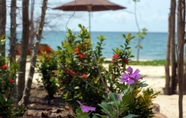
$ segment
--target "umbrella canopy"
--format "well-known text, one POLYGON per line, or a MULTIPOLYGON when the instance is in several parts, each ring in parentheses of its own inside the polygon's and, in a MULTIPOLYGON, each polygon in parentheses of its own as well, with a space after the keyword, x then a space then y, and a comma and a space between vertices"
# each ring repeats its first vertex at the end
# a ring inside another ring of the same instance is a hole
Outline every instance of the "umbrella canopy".
POLYGON ((95 11, 100 11, 111 10, 115 10, 126 9, 126 7, 116 4, 107 0, 75 0, 73 1, 72 1, 68 3, 62 5, 54 8, 55 9, 66 11, 88 11, 89 13, 89 32, 92 32, 90 31, 91 27, 90 12, 95 11))
POLYGON ((70 2, 54 8, 55 9, 59 9, 65 11, 90 11, 88 12, 94 11, 98 11, 113 10, 125 9, 127 7, 124 7, 114 3, 107 0, 77 0, 70 2))

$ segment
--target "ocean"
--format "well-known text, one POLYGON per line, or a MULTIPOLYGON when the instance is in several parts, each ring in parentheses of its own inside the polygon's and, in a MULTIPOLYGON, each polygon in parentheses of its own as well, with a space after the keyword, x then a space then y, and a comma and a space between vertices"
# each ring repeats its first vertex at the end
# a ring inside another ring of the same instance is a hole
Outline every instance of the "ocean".
MULTIPOLYGON (((167 43, 168 33, 164 32, 147 32, 147 36, 146 34, 145 37, 141 42, 141 46, 143 47, 140 51, 139 59, 146 60, 150 60, 165 59, 166 57, 166 49, 167 43)), ((112 58, 113 54, 112 48, 113 49, 114 49, 121 46, 119 45, 124 45, 124 38, 122 38, 122 34, 125 34, 132 33, 133 36, 136 36, 136 38, 132 40, 129 46, 132 48, 132 53, 134 56, 133 60, 137 58, 137 48, 134 47, 136 46, 138 41, 138 37, 135 35, 138 33, 134 32, 91 32, 91 39, 93 46, 98 42, 98 38, 96 38, 100 35, 102 35, 107 39, 104 41, 103 50, 103 56, 107 58, 112 58)), ((57 48, 57 46, 61 46, 61 42, 65 39, 66 35, 66 32, 64 31, 45 31, 43 34, 43 38, 41 41, 42 44, 47 44, 54 50, 58 49, 57 48)), ((9 49, 9 41, 6 42, 6 46, 7 52, 9 49)), ((17 35, 19 42, 21 38, 21 33, 17 35)))

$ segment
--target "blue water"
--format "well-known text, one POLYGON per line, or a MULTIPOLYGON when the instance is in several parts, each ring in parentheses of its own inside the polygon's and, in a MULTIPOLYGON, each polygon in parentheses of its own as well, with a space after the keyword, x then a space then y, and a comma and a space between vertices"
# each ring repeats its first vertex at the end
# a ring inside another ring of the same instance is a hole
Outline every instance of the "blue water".
MULTIPOLYGON (((143 40, 141 41, 141 45, 143 48, 144 49, 140 49, 140 54, 139 58, 142 59, 165 59, 166 53, 166 46, 168 34, 167 33, 153 32, 147 32, 147 34, 143 40)), ((122 38, 122 34, 126 34, 129 32, 91 32, 91 40, 94 46, 98 40, 97 37, 102 34, 107 39, 104 41, 103 52, 103 56, 107 58, 112 58, 113 53, 112 49, 114 49, 119 46, 124 44, 124 39, 122 38)), ((43 33, 43 38, 41 42, 41 43, 48 44, 52 49, 56 50, 57 48, 57 46, 61 46, 61 42, 65 39, 66 33, 67 32, 59 31, 48 31, 43 33)), ((137 37, 131 41, 130 47, 132 47, 132 53, 135 57, 132 59, 136 59, 137 51, 138 50, 134 47, 137 45, 138 39, 137 37)), ((18 40, 22 39, 21 38, 21 34, 18 34, 18 40)), ((131 33, 134 35, 136 35, 135 31, 131 33)), ((8 40, 7 42, 7 51, 8 49, 8 40)))

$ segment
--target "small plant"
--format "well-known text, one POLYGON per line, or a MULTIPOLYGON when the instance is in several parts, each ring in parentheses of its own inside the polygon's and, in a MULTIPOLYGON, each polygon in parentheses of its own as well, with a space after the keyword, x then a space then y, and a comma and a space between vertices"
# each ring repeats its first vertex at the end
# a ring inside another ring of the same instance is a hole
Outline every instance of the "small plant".
POLYGON ((42 58, 41 56, 40 59, 39 72, 43 73, 42 74, 42 82, 44 86, 44 87, 48 94, 49 100, 54 98, 54 94, 57 92, 58 88, 57 83, 56 85, 57 81, 56 83, 57 79, 56 78, 55 72, 57 69, 57 60, 55 54, 56 53, 50 53, 52 54, 48 55, 44 53, 43 54, 42 58))

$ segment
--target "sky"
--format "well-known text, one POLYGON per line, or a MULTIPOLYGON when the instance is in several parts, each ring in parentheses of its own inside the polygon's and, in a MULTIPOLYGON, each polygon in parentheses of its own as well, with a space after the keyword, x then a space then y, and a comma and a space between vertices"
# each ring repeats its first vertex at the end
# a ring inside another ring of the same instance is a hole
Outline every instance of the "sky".
MULTIPOLYGON (((138 29, 135 18, 134 11, 135 6, 133 0, 110 0, 110 1, 123 6, 127 7, 128 8, 123 10, 109 11, 91 12, 91 31, 129 31, 134 32, 138 31, 138 29)), ((144 28, 145 28, 150 32, 167 32, 168 30, 168 16, 170 9, 170 0, 140 0, 140 2, 137 2, 136 8, 137 20, 140 30, 144 28)), ((79 31, 78 24, 81 24, 88 28, 89 28, 89 17, 88 12, 68 12, 60 10, 53 10, 52 8, 56 7, 65 3, 72 1, 73 0, 48 0, 48 7, 46 19, 47 24, 45 29, 48 30, 66 30, 66 28, 69 28, 75 31, 79 31)), ((41 4, 36 0, 36 18, 39 17, 39 13, 41 4)), ((18 14, 19 15, 21 11, 19 9, 18 14)))
MULTIPOLYGON (((137 27, 135 18, 134 11, 135 6, 133 0, 110 0, 110 1, 123 6, 127 7, 128 8, 123 10, 109 11, 91 12, 91 31, 138 31, 138 27, 137 27)), ((136 8, 137 20, 140 29, 146 28, 149 32, 167 32, 168 30, 168 17, 170 5, 170 0, 140 0, 140 2, 137 2, 136 8)), ((70 28, 74 30, 78 30, 77 24, 81 24, 87 27, 89 27, 89 21, 88 12, 67 12, 58 10, 54 12, 58 12, 59 14, 63 14, 67 15, 63 19, 62 21, 63 23, 61 28, 64 28, 64 31, 66 27, 70 28)), ((59 5, 63 4, 68 2, 71 0, 62 0, 61 4, 60 4, 60 0, 58 1, 59 5)))

